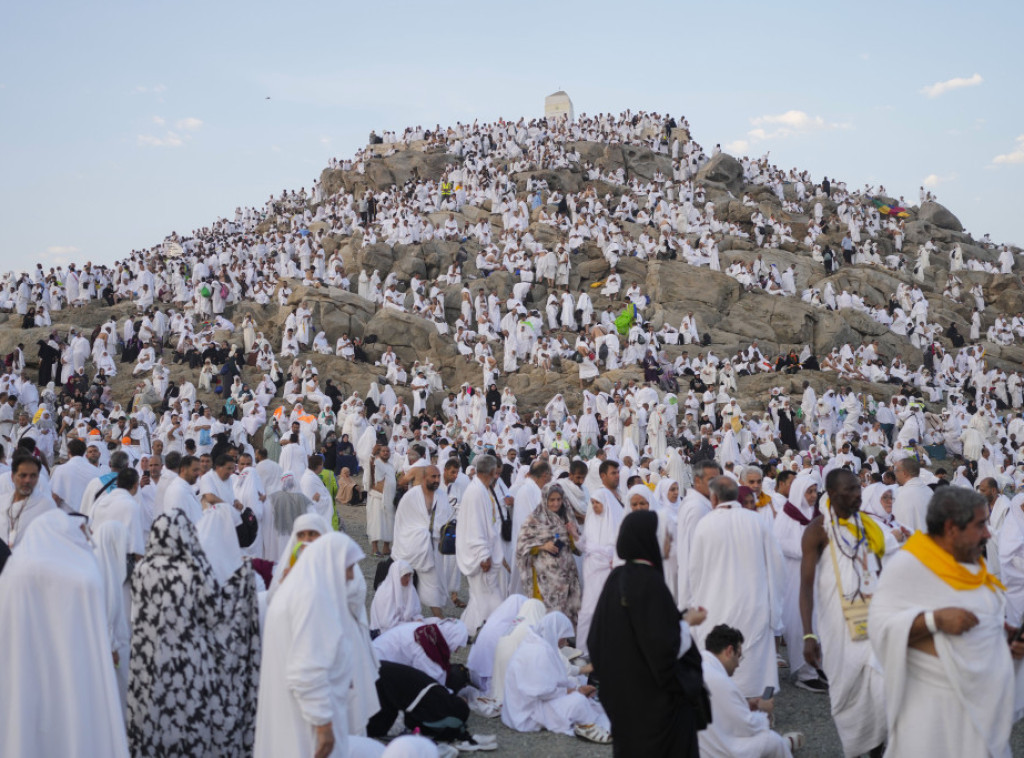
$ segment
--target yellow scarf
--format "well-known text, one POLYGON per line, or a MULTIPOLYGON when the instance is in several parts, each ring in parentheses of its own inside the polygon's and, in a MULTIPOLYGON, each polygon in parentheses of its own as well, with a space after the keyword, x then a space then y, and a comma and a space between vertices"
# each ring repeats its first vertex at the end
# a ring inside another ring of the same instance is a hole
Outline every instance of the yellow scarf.
POLYGON ((917 557, 924 565, 952 588, 958 590, 969 590, 986 586, 995 593, 996 588, 1006 590, 1004 586, 997 577, 989 572, 983 558, 979 560, 981 568, 977 573, 973 573, 956 561, 952 555, 937 544, 931 536, 921 532, 915 532, 906 542, 903 549, 917 557))
MULTIPOLYGON (((835 518, 839 525, 846 528, 858 542, 862 537, 866 537, 868 549, 880 559, 885 555, 885 538, 881 527, 868 515, 860 512, 860 522, 863 526, 863 533, 856 519, 835 518)), ((831 513, 831 506, 827 493, 821 500, 822 507, 831 513)))

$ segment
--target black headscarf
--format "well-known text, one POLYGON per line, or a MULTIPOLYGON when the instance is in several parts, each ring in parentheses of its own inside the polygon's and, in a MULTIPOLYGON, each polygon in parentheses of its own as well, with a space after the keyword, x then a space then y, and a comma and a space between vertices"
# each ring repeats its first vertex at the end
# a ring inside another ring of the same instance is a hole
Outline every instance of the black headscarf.
POLYGON ((493 415, 501 408, 501 394, 498 390, 495 384, 492 383, 485 397, 485 401, 489 415, 493 415))
POLYGON ((647 562, 660 571, 662 567, 662 557, 657 538, 658 515, 653 511, 634 511, 625 516, 620 527, 616 548, 619 557, 627 562, 638 561, 647 562))

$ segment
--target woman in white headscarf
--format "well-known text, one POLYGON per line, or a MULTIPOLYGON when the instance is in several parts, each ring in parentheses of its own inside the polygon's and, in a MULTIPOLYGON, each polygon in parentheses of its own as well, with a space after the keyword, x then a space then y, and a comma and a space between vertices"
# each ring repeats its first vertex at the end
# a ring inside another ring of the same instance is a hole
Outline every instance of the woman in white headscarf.
POLYGON ((666 454, 666 476, 676 481, 680 488, 681 496, 685 490, 692 482, 691 468, 683 460, 676 448, 668 447, 666 454))
POLYGON ((519 732, 530 732, 544 729, 567 735, 575 734, 593 742, 611 743, 610 722, 600 705, 592 697, 596 689, 587 685, 584 677, 570 676, 566 662, 559 651, 566 640, 574 634, 572 624, 564 614, 555 611, 548 614, 525 633, 507 668, 501 718, 505 725, 519 732))
POLYGON ((121 758, 129 755, 111 656, 111 645, 104 608, 104 581, 81 525, 82 521, 54 508, 34 520, 5 566, 0 585, 0 648, 7 652, 4 663, 4 686, 0 688, 0 754, 7 756, 106 756, 121 758), (61 728, 38 728, 43 724, 61 728))
POLYGON ((272 493, 265 502, 264 522, 265 526, 264 537, 264 554, 270 556, 280 555, 283 547, 287 542, 294 528, 295 521, 302 515, 313 511, 313 504, 298 488, 295 476, 290 472, 285 472, 280 479, 280 489, 272 493))
MULTIPOLYGON (((905 541, 910 535, 910 531, 897 521, 892 512, 893 503, 897 487, 876 482, 871 484, 863 490, 861 511, 873 517, 882 528, 885 535, 886 545, 885 555, 890 557, 896 553, 901 543, 905 541)), ((883 557, 883 564, 887 560, 883 557)))
POLYGON ((953 486, 959 487, 974 488, 970 481, 965 475, 967 470, 967 466, 960 466, 956 469, 954 477, 950 484, 953 486))
POLYGON ((271 597, 294 566, 300 554, 319 537, 332 531, 329 525, 323 517, 314 513, 306 513, 295 518, 291 533, 274 566, 273 577, 269 590, 271 597))
POLYGON ((469 652, 466 664, 472 678, 482 692, 487 692, 493 670, 496 647, 500 639, 510 630, 526 600, 526 596, 519 594, 510 594, 488 618, 478 633, 475 641, 469 652))
POLYGON ((327 340, 325 332, 321 330, 315 335, 312 346, 312 350, 320 354, 326 355, 330 355, 334 353, 327 340))
POLYGON ((359 738, 349 737, 350 694, 358 664, 356 657, 361 654, 356 634, 358 630, 349 605, 349 584, 354 581, 363 552, 348 536, 331 532, 318 540, 305 551, 268 609, 264 650, 261 666, 254 758, 276 758, 287 755, 344 758, 361 754, 359 738))
POLYGON ((667 476, 658 481, 651 501, 651 508, 659 517, 657 535, 663 558, 663 568, 667 585, 675 598, 677 593, 678 577, 678 562, 675 542, 678 509, 681 501, 679 483, 674 479, 667 476))
POLYGON ((103 580, 107 623, 115 665, 115 670, 123 712, 127 713, 127 695, 131 633, 129 625, 130 590, 127 584, 127 563, 129 534, 126 526, 119 521, 110 520, 99 525, 93 533, 93 547, 103 580))
POLYGON ((514 653, 533 625, 539 622, 546 615, 546 608, 541 600, 529 599, 521 607, 518 615, 512 624, 510 629, 498 642, 496 647, 489 692, 487 696, 489 700, 499 704, 503 701, 505 689, 505 676, 508 665, 514 653))
POLYGON ((402 623, 423 620, 422 608, 417 590, 413 583, 413 568, 405 561, 398 559, 393 562, 389 568, 387 576, 377 589, 371 605, 370 616, 370 628, 384 632, 402 623))

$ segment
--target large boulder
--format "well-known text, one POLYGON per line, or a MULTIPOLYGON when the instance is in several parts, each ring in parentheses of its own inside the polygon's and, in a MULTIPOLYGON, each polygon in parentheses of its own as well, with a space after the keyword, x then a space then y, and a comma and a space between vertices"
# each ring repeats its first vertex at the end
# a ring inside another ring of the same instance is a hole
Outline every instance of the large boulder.
MULTIPOLYGON (((726 274, 701 267, 695 267, 681 261, 653 261, 648 264, 645 290, 652 300, 663 305, 674 303, 682 305, 684 309, 689 305, 702 304, 725 309, 740 298, 741 286, 736 280, 726 274)), ((624 278, 624 288, 628 286, 624 278)))
POLYGON ((371 245, 359 248, 355 255, 355 262, 358 267, 371 273, 375 270, 379 272, 382 280, 394 265, 396 256, 394 250, 389 246, 383 243, 371 245))
POLYGON ((932 224, 943 229, 958 232, 963 232, 963 226, 956 216, 941 204, 929 200, 921 205, 918 215, 919 219, 932 224))
POLYGON ((428 320, 408 313, 387 309, 381 309, 365 324, 364 335, 375 335, 377 339, 377 346, 382 348, 390 345, 405 365, 410 366, 412 362, 425 356, 428 351, 441 345, 442 341, 435 326, 428 320))
POLYGON ((725 153, 720 153, 715 156, 698 171, 698 181, 718 183, 724 185, 736 195, 743 189, 743 167, 737 159, 725 153))

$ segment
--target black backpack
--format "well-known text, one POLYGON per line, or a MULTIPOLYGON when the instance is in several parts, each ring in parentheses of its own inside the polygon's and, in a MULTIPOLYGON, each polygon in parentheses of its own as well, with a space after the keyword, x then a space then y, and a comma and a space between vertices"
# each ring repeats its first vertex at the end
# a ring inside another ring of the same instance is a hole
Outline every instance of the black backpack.
POLYGON ((453 518, 447 522, 442 526, 438 548, 438 552, 443 555, 455 555, 456 551, 456 533, 457 521, 453 518))

